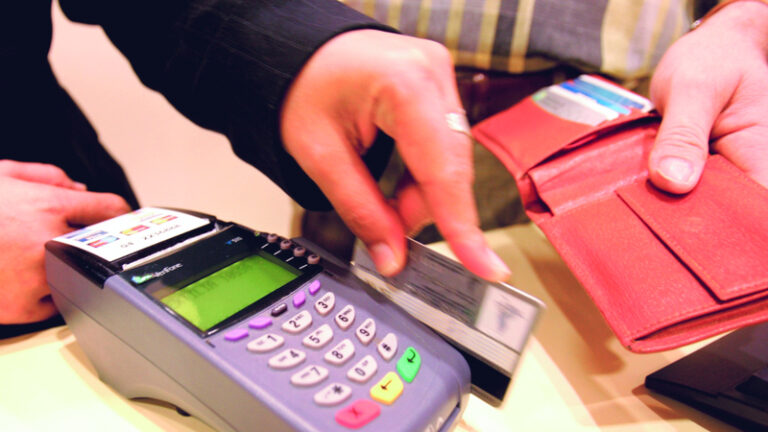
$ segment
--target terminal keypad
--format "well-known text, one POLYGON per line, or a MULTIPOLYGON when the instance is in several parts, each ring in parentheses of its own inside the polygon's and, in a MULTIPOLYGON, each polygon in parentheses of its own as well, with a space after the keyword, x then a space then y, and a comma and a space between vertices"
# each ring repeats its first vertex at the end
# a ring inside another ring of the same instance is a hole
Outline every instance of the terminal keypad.
MULTIPOLYGON (((317 406, 334 408, 329 412, 341 426, 355 428, 374 420, 381 413, 380 405, 393 405, 419 371, 420 364, 414 364, 419 358, 416 348, 408 347, 398 362, 391 361, 398 353, 398 336, 392 332, 377 333, 377 323, 375 319, 337 295, 332 288, 326 289, 319 278, 315 278, 297 290, 285 300, 245 322, 248 328, 236 327, 224 334, 227 343, 244 343, 244 348, 254 355, 254 361, 264 363, 272 373, 285 374, 285 379, 296 389, 298 401, 303 393, 317 406), (366 395, 342 407, 357 390, 357 394, 366 395), (308 353, 318 353, 309 359, 308 353)), ((308 253, 302 246, 300 252, 291 256, 302 256, 308 253)), ((283 253, 292 245, 281 243, 283 253)))

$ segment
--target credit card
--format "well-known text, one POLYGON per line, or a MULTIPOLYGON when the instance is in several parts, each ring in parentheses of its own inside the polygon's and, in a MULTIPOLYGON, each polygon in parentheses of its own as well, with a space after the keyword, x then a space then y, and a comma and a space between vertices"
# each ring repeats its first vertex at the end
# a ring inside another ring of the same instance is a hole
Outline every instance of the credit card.
POLYGON ((573 80, 574 84, 586 91, 589 94, 600 98, 605 99, 628 108, 632 108, 647 112, 651 111, 654 107, 650 100, 619 86, 597 78, 590 75, 584 74, 573 80))
POLYGON ((554 115, 567 120, 592 126, 596 126, 605 121, 609 121, 631 114, 633 110, 648 112, 653 109, 653 104, 647 99, 620 87, 607 81, 585 74, 571 80, 549 86, 539 91, 532 96, 533 101, 541 108, 554 115))
POLYGON ((619 116, 612 111, 599 106, 595 103, 586 98, 579 98, 579 96, 563 89, 558 86, 552 86, 539 91, 532 96, 533 102, 546 111, 560 118, 568 120, 573 122, 585 124, 591 126, 596 126, 607 120, 611 120, 619 116))
POLYGON ((513 374, 526 343, 544 307, 540 300, 508 284, 488 282, 465 269, 462 265, 412 239, 408 239, 408 261, 405 269, 394 277, 381 276, 376 270, 370 255, 361 246, 355 249, 352 270, 355 275, 388 298, 414 317, 441 335, 464 355, 470 366, 472 374, 472 392, 495 407, 500 404, 512 380, 513 374))

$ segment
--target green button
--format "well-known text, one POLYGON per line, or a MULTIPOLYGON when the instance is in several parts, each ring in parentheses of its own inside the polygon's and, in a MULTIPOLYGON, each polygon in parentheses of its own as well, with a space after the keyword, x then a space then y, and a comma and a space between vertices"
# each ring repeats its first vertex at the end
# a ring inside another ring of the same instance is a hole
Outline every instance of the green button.
POLYGON ((398 362, 396 368, 401 377, 407 382, 412 382, 420 369, 421 361, 420 355, 418 353, 413 347, 408 347, 398 362))

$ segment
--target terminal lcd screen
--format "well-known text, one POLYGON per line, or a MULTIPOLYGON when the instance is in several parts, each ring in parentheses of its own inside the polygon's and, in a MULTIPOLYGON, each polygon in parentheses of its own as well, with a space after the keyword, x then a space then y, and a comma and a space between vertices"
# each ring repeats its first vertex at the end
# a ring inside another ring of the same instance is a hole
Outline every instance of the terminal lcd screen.
POLYGON ((163 297, 157 299, 202 331, 206 331, 244 309, 300 276, 303 272, 260 252, 242 259, 163 297))

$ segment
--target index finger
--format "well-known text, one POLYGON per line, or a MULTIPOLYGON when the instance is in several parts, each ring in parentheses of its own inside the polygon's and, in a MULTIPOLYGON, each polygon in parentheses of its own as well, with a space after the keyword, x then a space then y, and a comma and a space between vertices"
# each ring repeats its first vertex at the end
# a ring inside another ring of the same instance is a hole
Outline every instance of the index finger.
POLYGON ((478 219, 473 192, 472 142, 469 135, 450 129, 446 116, 463 115, 451 68, 450 72, 438 73, 434 80, 413 82, 411 87, 406 79, 398 82, 398 89, 387 94, 388 98, 382 98, 384 114, 380 114, 379 126, 396 140, 398 150, 420 190, 437 227, 457 257, 469 270, 486 279, 495 281, 508 279, 510 272, 507 267, 489 247, 478 225, 478 219))

